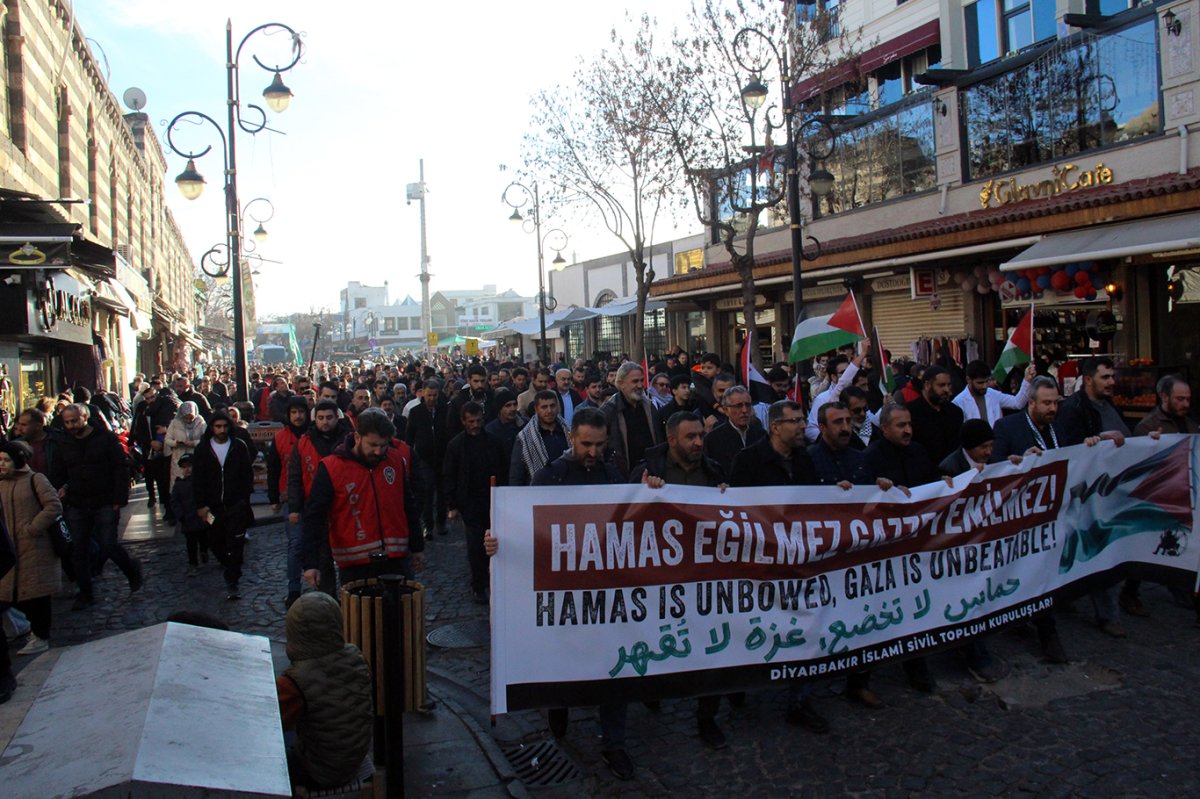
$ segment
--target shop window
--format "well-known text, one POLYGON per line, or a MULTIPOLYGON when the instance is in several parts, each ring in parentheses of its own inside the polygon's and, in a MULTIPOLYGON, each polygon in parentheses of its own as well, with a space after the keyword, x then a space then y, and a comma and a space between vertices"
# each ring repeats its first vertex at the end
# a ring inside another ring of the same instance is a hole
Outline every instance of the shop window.
POLYGON ((573 360, 585 357, 585 323, 581 321, 564 326, 564 333, 566 341, 566 352, 568 359, 573 360))
POLYGON ((19 390, 21 401, 21 410, 34 407, 42 396, 53 396, 50 381, 50 373, 46 357, 29 354, 22 354, 20 358, 19 390))
POLYGON ((621 317, 609 316, 600 317, 598 324, 596 349, 600 354, 617 355, 622 353, 623 341, 621 317))
POLYGON ((1072 44, 1052 47, 1036 61, 965 89, 962 93, 970 178, 980 178, 1071 156, 1100 147, 1160 133, 1158 60, 1154 19, 1146 19, 1108 36, 1089 36, 1072 44))
POLYGON ((687 313, 685 317, 685 326, 687 333, 687 341, 684 346, 690 349, 690 353, 695 354, 703 353, 708 351, 707 342, 707 329, 704 311, 696 311, 687 313))
POLYGON ((702 248, 697 248, 674 254, 675 266, 674 274, 679 275, 694 271, 703 268, 704 254, 702 248))

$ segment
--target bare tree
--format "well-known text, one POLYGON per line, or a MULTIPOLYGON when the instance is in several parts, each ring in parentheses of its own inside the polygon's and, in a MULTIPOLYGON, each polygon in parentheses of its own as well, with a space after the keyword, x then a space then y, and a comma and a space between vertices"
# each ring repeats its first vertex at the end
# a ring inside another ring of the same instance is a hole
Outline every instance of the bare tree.
POLYGON ((227 280, 221 284, 211 277, 203 275, 202 279, 206 285, 201 323, 212 328, 232 331, 232 325, 231 321, 233 312, 232 289, 232 283, 227 280))
POLYGON ((645 312, 649 288, 655 277, 651 262, 655 228, 661 217, 671 217, 685 196, 674 149, 666 138, 654 135, 657 111, 646 95, 640 73, 657 68, 655 52, 656 21, 645 14, 638 20, 626 19, 627 35, 613 28, 610 46, 575 71, 570 85, 540 92, 533 98, 532 133, 526 137, 523 150, 527 169, 549 183, 546 202, 590 219, 597 215, 628 252, 635 271, 637 307, 631 355, 638 358, 643 350, 645 312))
MULTIPOLYGON (((671 46, 655 55, 652 67, 639 72, 642 93, 654 107, 653 130, 674 150, 699 220, 722 243, 742 283, 743 319, 751 330, 755 321, 755 239, 761 224, 782 224, 787 216, 781 203, 786 193, 783 141, 771 142, 770 133, 781 125, 780 111, 793 101, 781 95, 780 66, 775 53, 787 53, 788 73, 782 82, 790 87, 803 78, 824 72, 850 56, 858 41, 841 33, 838 22, 825 11, 812 10, 805 19, 796 20, 794 2, 781 5, 773 0, 693 0, 687 31, 677 33, 671 46), (741 92, 752 76, 768 83, 773 100, 757 112, 742 101, 741 92), (739 32, 748 27, 762 35, 739 36, 739 32), (760 70, 747 70, 747 64, 761 66, 760 70)), ((828 149, 828 140, 818 145, 802 139, 797 125, 800 173, 806 176, 810 148, 828 149)))

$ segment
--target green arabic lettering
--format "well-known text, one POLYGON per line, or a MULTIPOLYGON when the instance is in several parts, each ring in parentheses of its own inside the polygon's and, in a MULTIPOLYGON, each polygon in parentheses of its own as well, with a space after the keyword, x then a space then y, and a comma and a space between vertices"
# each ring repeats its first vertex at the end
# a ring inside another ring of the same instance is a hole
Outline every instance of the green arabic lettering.
POLYGON ((931 608, 931 601, 928 588, 922 590, 922 595, 916 597, 915 601, 917 609, 913 616, 914 620, 922 618, 927 615, 931 608), (924 604, 921 603, 923 598, 924 604))
POLYGON ((710 655, 724 650, 728 645, 731 639, 730 626, 728 622, 723 622, 721 626, 721 640, 718 642, 717 628, 710 628, 710 638, 713 645, 705 647, 705 653, 710 655))

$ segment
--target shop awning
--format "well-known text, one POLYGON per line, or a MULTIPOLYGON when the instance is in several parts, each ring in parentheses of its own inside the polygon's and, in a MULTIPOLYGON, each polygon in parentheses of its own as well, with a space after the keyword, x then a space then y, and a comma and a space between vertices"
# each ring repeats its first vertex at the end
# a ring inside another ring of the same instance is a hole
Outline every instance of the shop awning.
MULTIPOLYGON (((636 297, 615 298, 604 306, 588 309, 595 312, 595 315, 610 317, 622 317, 632 315, 637 312, 637 302, 636 297)), ((648 313, 666 308, 666 303, 658 300, 647 299, 645 310, 648 313)))
POLYGON ((1137 221, 1096 226, 1048 235, 1012 259, 1000 265, 1001 271, 1010 272, 1036 267, 1049 266, 1083 261, 1109 259, 1200 248, 1200 211, 1137 221))
POLYGON ((104 280, 96 283, 96 301, 113 311, 128 316, 137 311, 136 301, 132 297, 121 285, 113 280, 104 280))

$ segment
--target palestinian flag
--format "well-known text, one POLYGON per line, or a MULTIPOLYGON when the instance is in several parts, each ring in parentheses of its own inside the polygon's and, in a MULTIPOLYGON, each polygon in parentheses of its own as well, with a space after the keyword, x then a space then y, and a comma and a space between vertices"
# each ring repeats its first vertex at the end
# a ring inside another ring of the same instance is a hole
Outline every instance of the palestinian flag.
POLYGON ((1003 383, 1014 368, 1025 366, 1031 362, 1033 353, 1033 310, 1032 306, 1012 331, 993 371, 993 376, 998 383, 1003 383))
POLYGON ((873 328, 874 337, 872 341, 872 348, 876 354, 879 364, 879 386, 882 393, 886 396, 894 392, 895 388, 894 376, 887 353, 883 346, 878 327, 873 328))
POLYGON ((846 298, 836 312, 827 316, 801 319, 795 330, 788 358, 789 363, 795 363, 867 338, 862 319, 853 292, 849 292, 846 298))
POLYGON ((739 355, 739 367, 744 386, 750 391, 752 402, 757 403, 771 403, 774 399, 774 392, 769 383, 759 370, 755 366, 752 359, 753 345, 753 332, 748 330, 743 341, 739 355))

